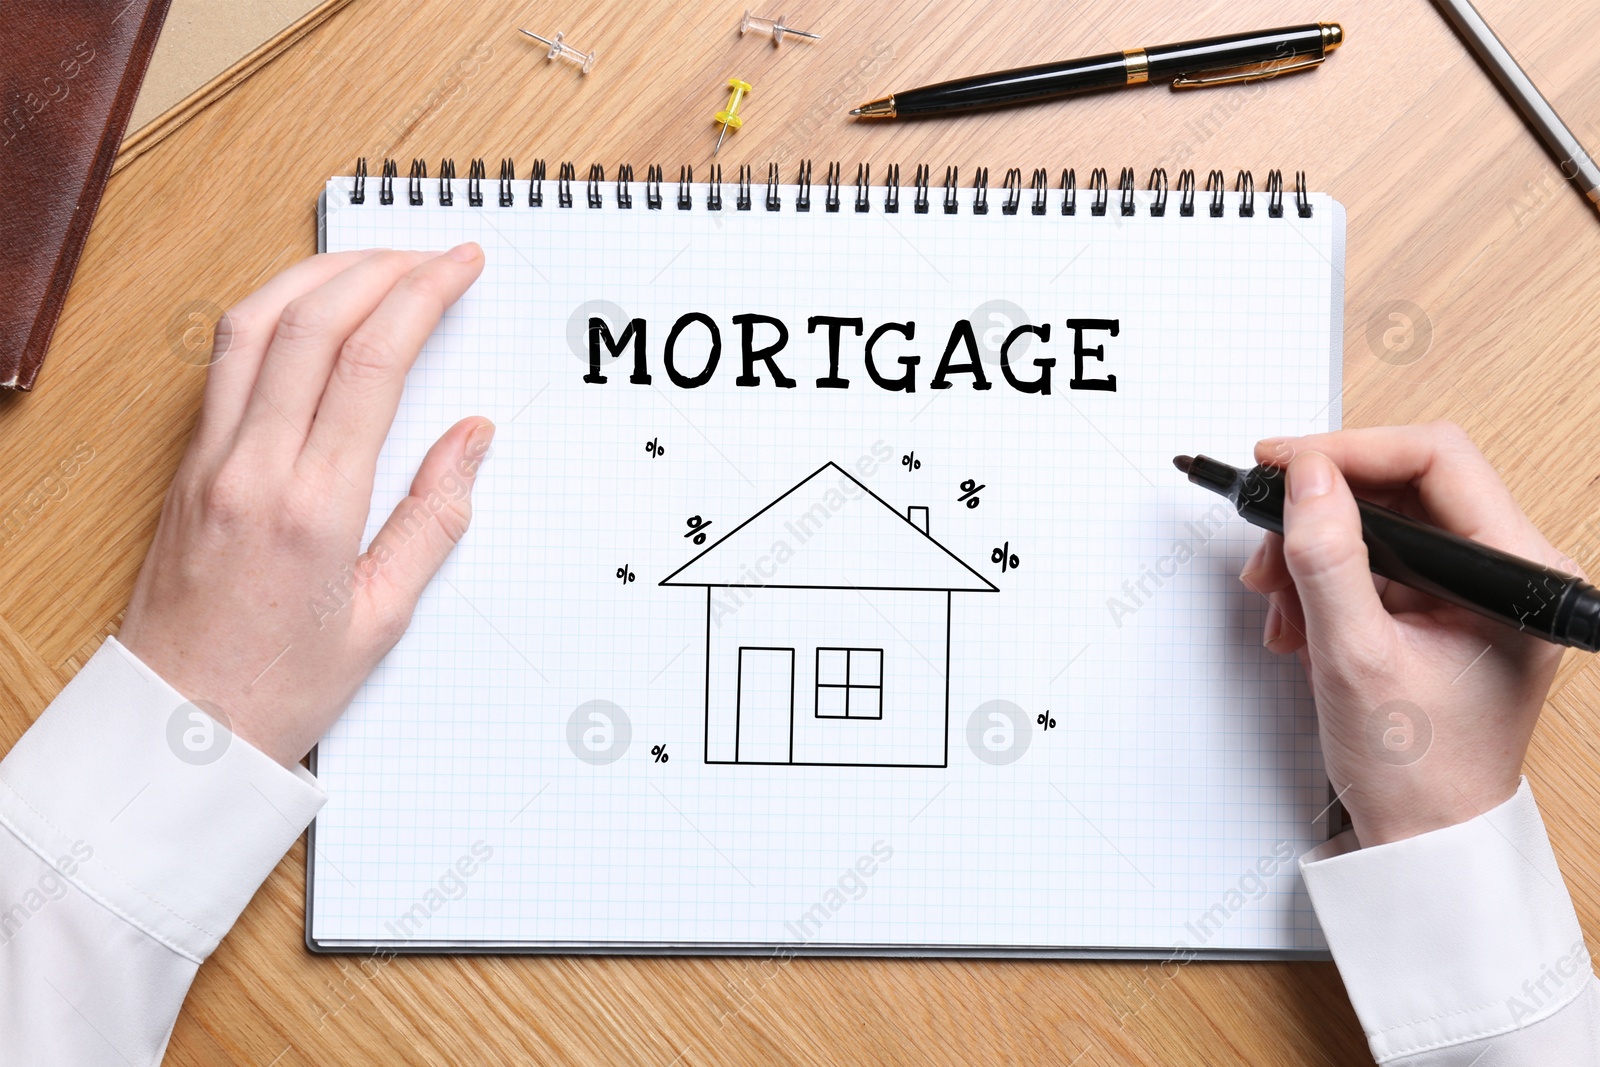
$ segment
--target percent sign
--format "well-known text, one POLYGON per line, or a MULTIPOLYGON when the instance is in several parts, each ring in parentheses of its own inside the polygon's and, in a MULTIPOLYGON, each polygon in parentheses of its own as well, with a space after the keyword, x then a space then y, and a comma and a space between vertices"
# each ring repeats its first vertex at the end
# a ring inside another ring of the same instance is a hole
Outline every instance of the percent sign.
POLYGON ((686 538, 692 538, 694 545, 700 545, 705 543, 707 536, 703 531, 711 525, 711 521, 703 519, 700 515, 695 515, 685 521, 690 530, 682 536, 686 538))
POLYGON ((658 438, 654 438, 645 445, 645 450, 653 458, 659 458, 665 454, 664 446, 660 446, 658 438))
POLYGON ((910 471, 918 470, 922 465, 920 461, 915 456, 914 451, 907 454, 903 455, 901 463, 905 467, 910 471))
POLYGON ((616 572, 616 576, 623 584, 632 583, 635 579, 635 574, 625 565, 618 568, 616 572))
POLYGON ((1057 724, 1055 719, 1049 716, 1048 711, 1037 716, 1036 721, 1044 731, 1054 728, 1057 724))
POLYGON ((654 762, 661 763, 665 763, 669 761, 669 755, 664 744, 659 744, 652 747, 651 752, 654 762))
POLYGON ((981 490, 986 489, 986 485, 976 483, 974 479, 968 479, 961 482, 958 501, 964 501, 969 509, 977 508, 981 500, 976 494, 981 490))
POLYGON ((994 548, 991 554, 991 562, 999 564, 1003 573, 1010 569, 1016 569, 1020 563, 1018 555, 1009 552, 1009 541, 1002 546, 994 548))

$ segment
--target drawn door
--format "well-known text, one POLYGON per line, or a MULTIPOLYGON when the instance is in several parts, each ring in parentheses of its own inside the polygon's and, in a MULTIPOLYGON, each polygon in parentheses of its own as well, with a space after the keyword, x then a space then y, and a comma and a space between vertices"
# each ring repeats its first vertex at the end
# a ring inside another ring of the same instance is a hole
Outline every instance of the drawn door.
POLYGON ((737 729, 735 761, 745 763, 789 763, 792 759, 795 654, 793 648, 740 647, 739 652, 737 729))

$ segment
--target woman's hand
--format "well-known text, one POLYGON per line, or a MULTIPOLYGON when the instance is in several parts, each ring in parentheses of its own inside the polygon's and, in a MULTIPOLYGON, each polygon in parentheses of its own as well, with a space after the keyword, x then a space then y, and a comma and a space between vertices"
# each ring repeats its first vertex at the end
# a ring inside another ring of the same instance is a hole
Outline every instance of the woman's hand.
POLYGON ((1580 572, 1531 525, 1489 463, 1458 426, 1437 424, 1366 429, 1264 441, 1256 445, 1256 461, 1288 466, 1284 536, 1268 535, 1240 574, 1244 583, 1270 598, 1264 643, 1276 653, 1298 652, 1315 694, 1325 764, 1363 847, 1401 839, 1468 820, 1509 799, 1516 790, 1527 746, 1562 653, 1559 647, 1371 574, 1353 494, 1478 541, 1570 573, 1580 572))
POLYGON ((375 251, 319 255, 287 269, 229 311, 218 324, 200 419, 165 501, 158 529, 119 633, 119 640, 178 691, 285 766, 296 763, 337 719, 363 680, 403 633, 424 587, 469 526, 471 486, 495 429, 485 418, 465 419, 443 434, 423 459, 408 496, 362 553, 377 458, 397 409, 405 376, 442 315, 480 275, 484 254, 474 243, 442 253, 375 251))

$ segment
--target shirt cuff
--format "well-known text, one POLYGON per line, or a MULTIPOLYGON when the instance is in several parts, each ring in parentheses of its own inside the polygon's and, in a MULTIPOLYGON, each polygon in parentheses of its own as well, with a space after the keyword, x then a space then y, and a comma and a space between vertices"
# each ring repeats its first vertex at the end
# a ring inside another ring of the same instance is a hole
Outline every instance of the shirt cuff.
POLYGON ((286 769, 189 702, 115 639, 110 637, 0 763, 0 823, 98 903, 197 964, 214 950, 261 884, 327 799, 313 776, 300 767, 286 769))
POLYGON ((1573 1001, 1590 981, 1591 965, 1580 926, 1525 777, 1512 799, 1469 822, 1362 850, 1348 831, 1305 855, 1300 865, 1315 911, 1377 1062, 1408 1055, 1505 1033, 1549 1017, 1573 1001))

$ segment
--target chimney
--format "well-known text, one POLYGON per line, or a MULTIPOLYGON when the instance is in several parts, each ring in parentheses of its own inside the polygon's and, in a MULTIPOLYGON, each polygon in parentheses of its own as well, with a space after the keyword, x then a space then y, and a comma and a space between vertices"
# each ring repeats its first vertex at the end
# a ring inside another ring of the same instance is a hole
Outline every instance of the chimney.
POLYGON ((920 506, 912 506, 908 508, 907 519, 925 535, 929 535, 929 508, 920 506))

